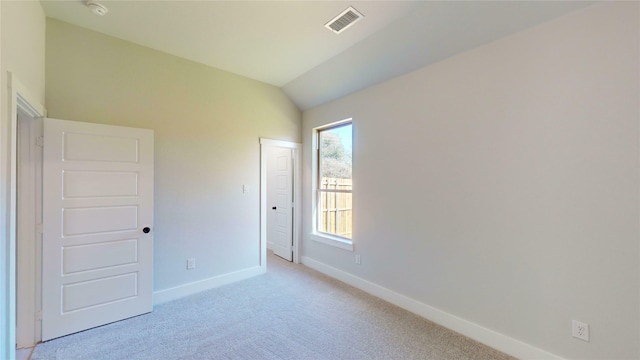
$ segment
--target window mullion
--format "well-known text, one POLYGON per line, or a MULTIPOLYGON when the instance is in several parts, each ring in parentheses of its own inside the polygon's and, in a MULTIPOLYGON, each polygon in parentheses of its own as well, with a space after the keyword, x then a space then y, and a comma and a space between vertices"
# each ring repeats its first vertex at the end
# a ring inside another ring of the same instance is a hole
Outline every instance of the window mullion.
POLYGON ((333 189, 332 189, 319 189, 317 190, 323 192, 336 193, 352 193, 352 190, 333 189))

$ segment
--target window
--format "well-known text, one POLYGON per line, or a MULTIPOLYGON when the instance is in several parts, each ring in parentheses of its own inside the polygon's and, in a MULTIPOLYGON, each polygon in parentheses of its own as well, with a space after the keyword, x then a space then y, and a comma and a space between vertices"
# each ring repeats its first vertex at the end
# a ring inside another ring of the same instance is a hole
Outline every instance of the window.
POLYGON ((316 188, 316 234, 321 235, 329 235, 344 243, 351 244, 352 234, 352 190, 353 186, 352 179, 352 122, 348 120, 331 126, 317 129, 317 137, 316 141, 317 147, 316 188))

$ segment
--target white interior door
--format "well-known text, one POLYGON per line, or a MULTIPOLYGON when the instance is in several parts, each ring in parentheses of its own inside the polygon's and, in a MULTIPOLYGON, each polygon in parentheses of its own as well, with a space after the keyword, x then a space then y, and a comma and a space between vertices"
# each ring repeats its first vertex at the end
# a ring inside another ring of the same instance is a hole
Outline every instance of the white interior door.
POLYGON ((292 197, 293 191, 292 149, 288 148, 280 148, 274 147, 269 149, 267 168, 268 207, 267 234, 267 240, 270 244, 275 254, 289 261, 293 261, 292 241, 293 243, 293 222, 292 215, 293 201, 292 197))
POLYGON ((152 293, 153 209, 153 132, 148 130, 51 119, 44 119, 43 189, 42 334, 43 341, 152 311, 152 293))

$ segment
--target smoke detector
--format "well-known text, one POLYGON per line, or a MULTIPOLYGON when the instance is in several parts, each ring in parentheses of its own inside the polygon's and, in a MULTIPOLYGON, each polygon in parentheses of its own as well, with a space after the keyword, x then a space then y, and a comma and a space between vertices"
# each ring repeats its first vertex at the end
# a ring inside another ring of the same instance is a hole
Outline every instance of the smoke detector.
POLYGON ((336 34, 340 33, 351 26, 356 22, 363 18, 363 15, 354 8, 353 7, 349 7, 331 20, 324 26, 336 34))
POLYGON ((99 3, 92 1, 88 1, 90 2, 86 2, 86 6, 95 14, 101 16, 105 16, 103 15, 107 14, 108 10, 105 6, 99 3))

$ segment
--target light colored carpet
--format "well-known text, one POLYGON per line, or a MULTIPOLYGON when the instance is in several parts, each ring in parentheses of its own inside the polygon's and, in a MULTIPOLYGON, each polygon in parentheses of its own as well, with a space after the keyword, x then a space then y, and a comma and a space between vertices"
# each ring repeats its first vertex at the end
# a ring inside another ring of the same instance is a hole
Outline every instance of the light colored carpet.
POLYGON ((508 359, 512 358, 345 284, 332 279, 306 267, 289 263, 269 254, 267 274, 156 306, 152 313, 60 338, 38 345, 32 355, 32 360, 49 359, 64 360, 81 359, 104 360, 121 359, 442 359, 508 359))

